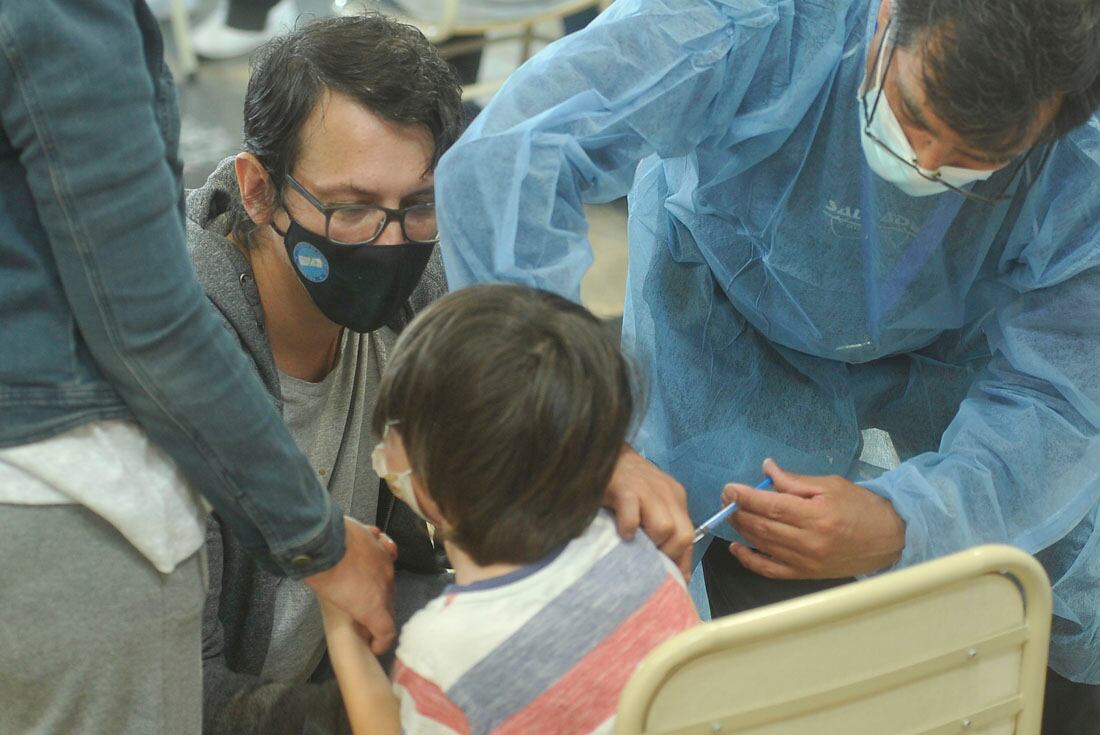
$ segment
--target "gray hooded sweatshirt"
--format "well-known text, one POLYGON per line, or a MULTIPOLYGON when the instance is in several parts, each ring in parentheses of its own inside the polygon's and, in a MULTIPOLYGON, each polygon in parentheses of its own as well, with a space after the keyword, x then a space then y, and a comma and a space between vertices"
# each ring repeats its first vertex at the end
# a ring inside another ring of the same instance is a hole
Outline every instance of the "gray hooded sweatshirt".
MULTIPOLYGON (((259 568, 212 514, 207 535, 210 584, 203 624, 204 728, 206 735, 333 733, 348 731, 340 696, 322 655, 318 614, 301 581, 281 579, 259 568)), ((340 448, 329 447, 328 455, 347 454, 329 473, 319 466, 308 445, 326 445, 326 436, 296 437, 344 511, 366 524, 383 526, 402 551, 396 582, 397 625, 441 591, 445 582, 418 519, 382 487, 370 464, 371 437, 369 423, 381 370, 400 328, 418 311, 447 290, 437 249, 406 308, 393 323, 367 335, 347 334, 343 352, 357 363, 340 378, 353 406, 337 406, 339 427, 321 424, 340 448), (358 356, 348 355, 350 344, 358 356)), ((278 372, 264 328, 264 315, 248 259, 229 239, 229 213, 240 198, 232 158, 224 159, 204 185, 187 196, 187 241, 193 264, 212 305, 235 336, 286 418, 281 379, 290 391, 290 380, 278 372)))

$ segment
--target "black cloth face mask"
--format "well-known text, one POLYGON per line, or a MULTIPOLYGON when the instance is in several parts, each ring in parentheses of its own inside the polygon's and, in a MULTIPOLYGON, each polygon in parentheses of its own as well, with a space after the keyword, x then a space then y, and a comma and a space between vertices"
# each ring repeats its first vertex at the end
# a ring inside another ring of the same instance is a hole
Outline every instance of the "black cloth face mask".
POLYGON ((409 242, 395 245, 342 245, 307 230, 292 219, 282 239, 293 268, 313 301, 327 318, 356 332, 370 332, 387 324, 395 317, 417 286, 433 251, 434 244, 409 242))

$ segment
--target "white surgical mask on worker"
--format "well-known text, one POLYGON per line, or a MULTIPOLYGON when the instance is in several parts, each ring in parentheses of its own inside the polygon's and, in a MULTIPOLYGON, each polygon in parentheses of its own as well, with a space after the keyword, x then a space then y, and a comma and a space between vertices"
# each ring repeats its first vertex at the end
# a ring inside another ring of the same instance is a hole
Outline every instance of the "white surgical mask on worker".
POLYGON ((372 465, 374 470, 379 477, 385 480, 394 496, 409 506, 416 514, 427 522, 431 523, 421 510, 414 491, 411 480, 412 468, 407 469, 401 472, 395 473, 389 470, 385 452, 385 441, 390 429, 388 424, 383 435, 382 441, 377 444, 372 453, 372 465))
MULTIPOLYGON (((907 165, 877 143, 871 136, 881 141, 893 151, 916 166, 917 156, 894 113, 885 94, 879 99, 885 68, 881 56, 876 64, 877 78, 874 85, 866 91, 865 98, 857 95, 861 105, 859 117, 862 149, 869 166, 874 173, 910 196, 919 197, 934 195, 949 190, 940 181, 957 188, 979 181, 988 179, 997 169, 977 170, 958 167, 944 166, 935 171, 919 170, 926 175, 940 180, 928 180, 912 166, 907 165), (871 118, 869 135, 862 108, 863 98, 868 106, 873 106, 878 98, 878 103, 871 118)), ((884 37, 882 44, 888 43, 884 37)), ((860 88, 865 87, 866 79, 860 88)))

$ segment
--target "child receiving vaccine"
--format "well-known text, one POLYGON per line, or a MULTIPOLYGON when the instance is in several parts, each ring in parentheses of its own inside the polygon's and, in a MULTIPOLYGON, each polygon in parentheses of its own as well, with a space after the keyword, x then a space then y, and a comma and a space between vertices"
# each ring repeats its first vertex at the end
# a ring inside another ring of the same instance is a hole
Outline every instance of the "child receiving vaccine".
POLYGON ((627 362, 596 318, 584 308, 547 292, 511 285, 485 285, 450 294, 423 311, 403 333, 385 370, 374 415, 374 431, 383 438, 375 453, 375 467, 397 496, 432 525, 444 544, 455 573, 455 583, 404 626, 391 683, 346 615, 329 607, 324 610, 329 650, 355 735, 387 733, 611 733, 621 689, 650 649, 699 621, 678 569, 640 532, 630 541, 623 540, 600 502, 631 428, 635 404, 627 362))

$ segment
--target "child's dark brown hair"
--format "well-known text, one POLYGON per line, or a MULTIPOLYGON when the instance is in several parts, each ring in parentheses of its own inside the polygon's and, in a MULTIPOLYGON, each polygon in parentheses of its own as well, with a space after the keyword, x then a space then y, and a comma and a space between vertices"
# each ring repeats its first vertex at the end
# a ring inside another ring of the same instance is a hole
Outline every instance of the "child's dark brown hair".
POLYGON ((533 562, 583 532, 595 515, 631 427, 634 402, 629 365, 601 323, 584 308, 551 293, 521 286, 499 284, 475 286, 447 295, 423 311, 403 332, 386 367, 373 417, 373 429, 379 437, 389 421, 402 438, 412 468, 452 528, 449 537, 479 564, 533 562))

